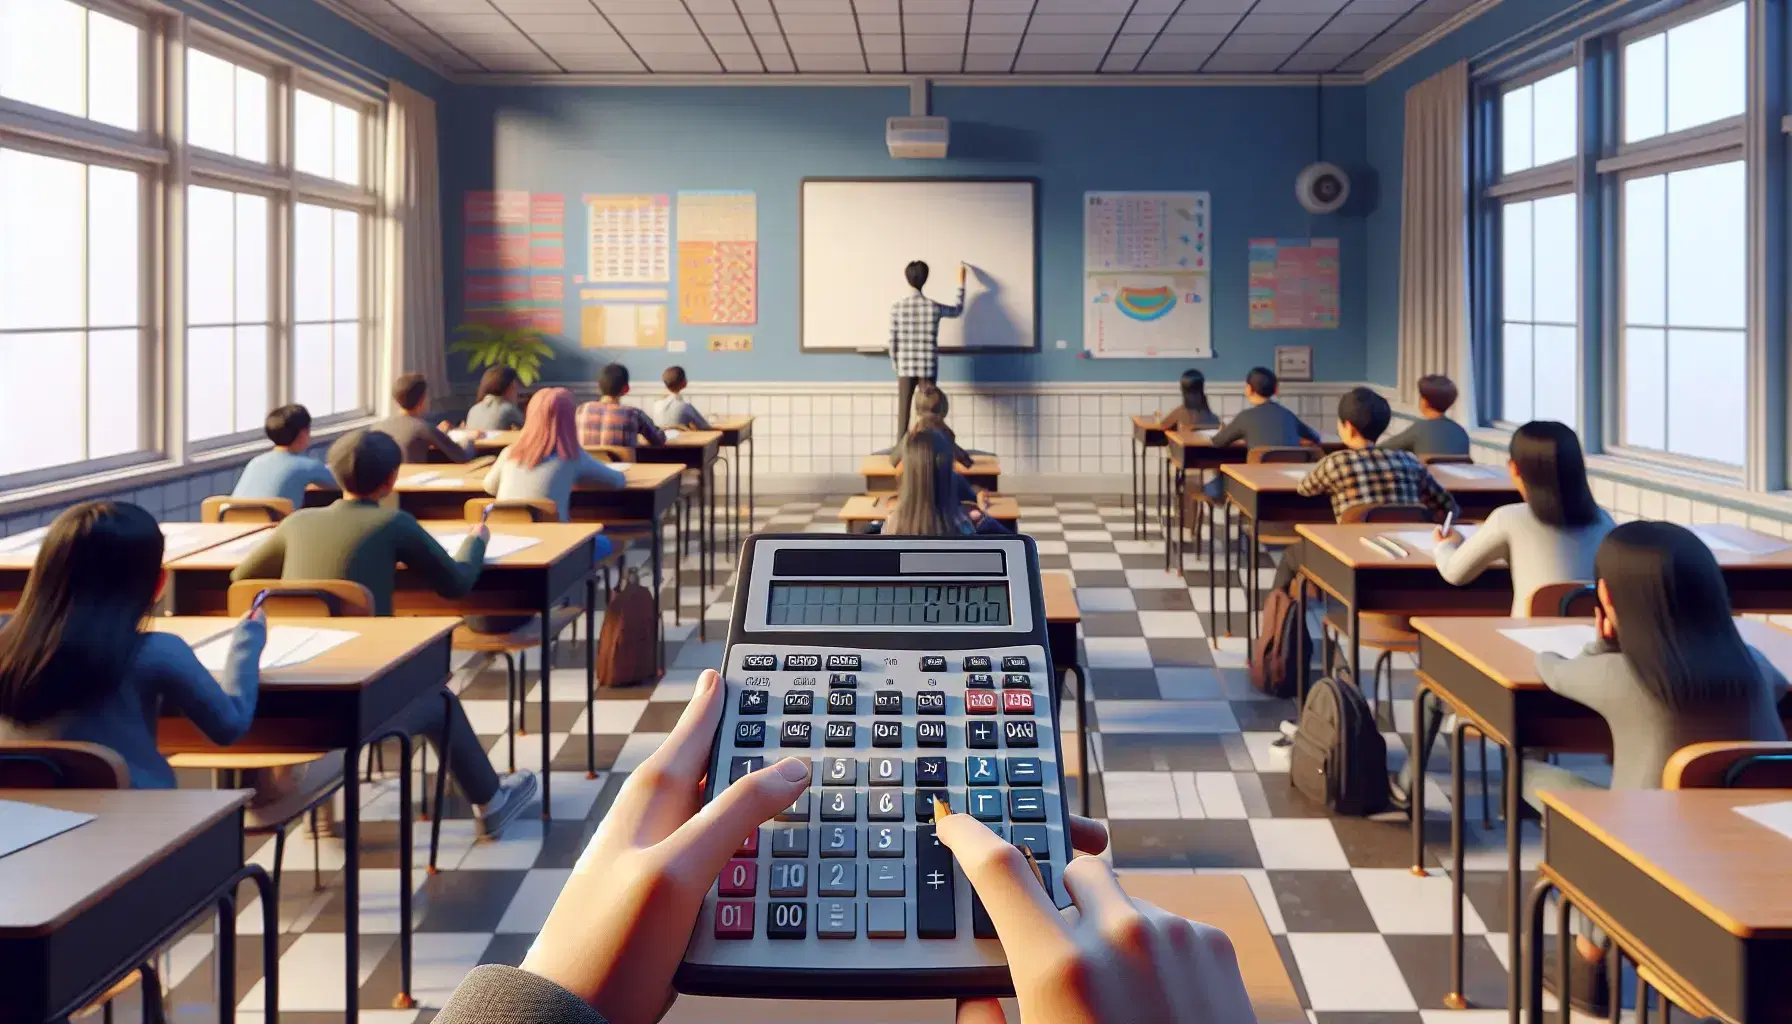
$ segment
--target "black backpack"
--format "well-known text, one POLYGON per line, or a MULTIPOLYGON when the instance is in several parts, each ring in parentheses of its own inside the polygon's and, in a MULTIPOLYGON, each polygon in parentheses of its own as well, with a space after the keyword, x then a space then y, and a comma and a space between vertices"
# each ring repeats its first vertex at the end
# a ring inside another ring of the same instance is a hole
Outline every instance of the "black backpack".
POLYGON ((1389 808, 1386 742, 1362 693, 1349 679, 1348 671, 1340 669, 1337 675, 1318 680, 1309 688, 1292 742, 1290 781, 1298 791, 1341 815, 1368 816, 1389 808))

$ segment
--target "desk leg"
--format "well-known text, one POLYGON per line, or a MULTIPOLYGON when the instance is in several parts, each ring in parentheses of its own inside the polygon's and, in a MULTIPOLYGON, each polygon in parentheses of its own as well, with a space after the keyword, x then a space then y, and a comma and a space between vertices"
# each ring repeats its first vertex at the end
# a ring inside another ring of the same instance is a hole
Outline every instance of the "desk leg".
POLYGON ((713 464, 705 467, 700 474, 699 513, 699 630, 699 641, 706 641, 706 615, 709 589, 712 585, 716 566, 715 553, 715 494, 713 464), (707 516, 707 526, 703 523, 707 516))
POLYGON ((755 511, 756 490, 753 452, 753 441, 750 437, 743 441, 743 446, 749 449, 745 469, 747 480, 748 523, 747 525, 749 536, 755 527, 756 521, 755 511))
POLYGON ((1169 574, 1172 571, 1173 561, 1173 549, 1171 532, 1166 528, 1163 538, 1164 558, 1164 571, 1169 574))
MULTIPOLYGON (((1297 612, 1299 625, 1297 636, 1298 647, 1307 648, 1307 624, 1308 606, 1306 581, 1304 576, 1297 576, 1297 612)), ((1310 663, 1310 650, 1300 650, 1297 655, 1300 662, 1297 675, 1296 714, 1298 718, 1299 709, 1304 709, 1308 686, 1308 678, 1310 663)))
MULTIPOLYGON (((1424 726, 1426 696, 1439 700, 1422 682, 1415 691, 1413 706, 1414 726, 1409 745, 1408 760, 1411 767, 1408 798, 1411 820, 1412 861, 1410 871, 1414 876, 1425 877, 1429 874, 1424 865, 1424 845, 1425 781, 1429 750, 1419 750, 1419 744, 1426 731, 1424 726)), ((1451 809, 1453 843, 1460 825, 1460 797, 1453 797, 1454 804, 1451 809)), ((1452 740, 1453 761, 1452 770, 1454 774, 1459 756, 1452 740)))
MULTIPOLYGON (((1452 765, 1451 794, 1451 874, 1452 896, 1451 957, 1450 989, 1444 998, 1445 1007, 1452 1009, 1464 1009, 1469 1005, 1463 993, 1464 953, 1464 819, 1464 758, 1466 730, 1460 726, 1452 731, 1451 748, 1452 765)), ((1422 797, 1414 800, 1414 820, 1420 824, 1414 829, 1422 844, 1422 820, 1423 806, 1422 797)), ((1423 792, 1423 775, 1414 774, 1414 785, 1417 792, 1423 792)), ((1415 873, 1424 874, 1422 866, 1415 869, 1415 873)), ((1415 714, 1419 704, 1415 700, 1415 714)))
POLYGON ((650 547, 652 568, 652 593, 654 613, 656 625, 656 668, 662 676, 665 666, 665 643, 661 605, 662 568, 663 554, 663 519, 656 519, 653 524, 650 547))
POLYGON ((360 816, 359 801, 359 765, 363 745, 355 744, 345 749, 343 763, 343 792, 344 808, 342 826, 345 850, 344 881, 344 935, 346 984, 345 1024, 354 1024, 358 1021, 359 891, 360 816))
MULTIPOLYGON (((1541 1020, 1543 988, 1542 984, 1543 918, 1547 903, 1547 897, 1554 885, 1541 877, 1529 893, 1527 919, 1528 931, 1524 945, 1527 951, 1522 967, 1511 972, 1509 993, 1516 998, 1521 980, 1527 997, 1525 1008, 1527 1022, 1537 1024, 1541 1020)), ((1519 1005, 1515 1000, 1509 1011, 1509 1019, 1515 1024, 1520 1012, 1519 1005)), ((1514 913, 1512 917, 1517 918, 1516 878, 1512 883, 1514 913)), ((1562 940, 1567 936, 1558 936, 1559 945, 1567 946, 1562 940)), ((1520 945, 1515 935, 1514 946, 1520 945)), ((1562 1006, 1568 1005, 1564 998, 1562 1006)))
POLYGON ((1248 577, 1248 599, 1246 611, 1247 629, 1247 652, 1255 638, 1256 615, 1259 604, 1257 560, 1260 553, 1260 527, 1258 517, 1252 516, 1250 526, 1250 543, 1244 555, 1242 566, 1243 571, 1248 577))
MULTIPOLYGON (((392 1006, 396 1009, 415 1009, 416 1002, 412 995, 413 933, 412 922, 413 908, 412 889, 414 826, 411 813, 412 795, 412 739, 406 732, 395 733, 400 745, 401 762, 400 817, 400 887, 399 898, 400 920, 400 991, 393 997, 392 1006)), ((445 774, 447 770, 446 747, 438 758, 438 775, 445 774)), ((445 814, 445 809, 438 802, 434 821, 438 823, 445 814)))
MULTIPOLYGON (((1508 964, 1520 964, 1522 951, 1520 887, 1521 883, 1522 795, 1523 747, 1514 743, 1509 749, 1508 774, 1506 780, 1506 821, 1508 865, 1507 902, 1509 945, 1508 964)), ((1509 1024, 1518 1024, 1522 992, 1519 972, 1509 972, 1508 984, 1509 1024)), ((1541 998, 1533 1002, 1532 1021, 1541 1013, 1541 998)), ((1541 970, 1534 973, 1533 986, 1541 988, 1541 970)), ((1532 913, 1539 923, 1540 934, 1541 906, 1532 913)), ((1533 900, 1539 899, 1534 891, 1533 900)))
MULTIPOLYGON (((237 909, 234 885, 225 891, 216 901, 218 923, 216 974, 219 1024, 234 1024, 236 1007, 235 984, 236 962, 236 923, 237 909)), ((142 995, 145 1002, 144 1021, 160 1019, 160 1014, 151 1015, 151 1001, 160 1001, 162 997, 159 978, 154 979, 156 987, 150 988, 151 977, 146 973, 142 978, 142 995)))
MULTIPOLYGON (((1349 669, 1351 681, 1361 692, 1361 683, 1358 670, 1360 655, 1360 611, 1353 601, 1349 608, 1348 621, 1350 632, 1349 669)), ((1372 693, 1376 689, 1372 680, 1370 691, 1372 693)))
POLYGON ((541 817, 544 822, 550 820, 551 764, 550 731, 552 654, 551 615, 552 610, 551 599, 545 598, 540 610, 541 622, 540 668, 540 724, 539 729, 541 736, 541 817))
POLYGON ((1142 495, 1143 487, 1141 474, 1144 467, 1141 460, 1141 445, 1135 437, 1131 445, 1131 484, 1132 514, 1135 540, 1141 539, 1145 507, 1142 495))
POLYGON ((1074 668, 1077 683, 1076 694, 1078 727, 1081 814, 1087 817, 1091 814, 1092 779, 1090 769, 1090 742, 1087 697, 1087 672, 1079 665, 1074 668))
POLYGON ((587 640, 585 661, 587 686, 587 750, 588 764, 587 779, 595 779, 595 722, 596 712, 595 703, 596 681, 595 667, 596 647, 596 617, 595 610, 597 589, 595 573, 587 578, 585 615, 587 640))
POLYGON ((1232 525, 1231 503, 1227 502, 1224 508, 1224 572, 1221 578, 1225 591, 1226 637, 1233 637, 1233 616, 1232 583, 1234 544, 1232 525))

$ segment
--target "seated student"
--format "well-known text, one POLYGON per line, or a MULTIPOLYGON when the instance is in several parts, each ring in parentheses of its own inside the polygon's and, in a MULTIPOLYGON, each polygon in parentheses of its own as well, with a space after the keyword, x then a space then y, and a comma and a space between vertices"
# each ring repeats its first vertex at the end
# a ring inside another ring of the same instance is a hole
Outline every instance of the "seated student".
POLYGON ((1198 369, 1188 369, 1181 374, 1178 382, 1182 398, 1181 404, 1159 419, 1159 426, 1165 430, 1198 430, 1218 427, 1221 423, 1220 417, 1212 410, 1205 392, 1205 377, 1198 369))
MULTIPOLYGON (((1246 375, 1245 396, 1248 406, 1211 437, 1211 444, 1215 446, 1242 444, 1248 448, 1273 447, 1291 447, 1303 444, 1318 445, 1321 441, 1320 435, 1291 411, 1273 400, 1280 384, 1276 375, 1267 368, 1255 367, 1246 375)), ((1205 494, 1213 501, 1221 500, 1224 478, 1216 474, 1205 486, 1205 494)))
MULTIPOLYGON (((1665 765, 1675 751, 1692 744, 1711 741, 1784 741, 1786 736, 1777 707, 1788 681, 1763 655, 1744 641, 1735 626, 1726 582, 1709 548, 1689 530, 1671 523, 1639 521, 1614 527, 1597 550, 1594 569, 1598 602, 1594 623, 1596 639, 1571 659, 1547 652, 1537 655, 1538 672, 1547 688, 1593 709, 1605 719, 1613 739, 1612 788, 1659 789, 1665 765)), ((1577 956, 1571 959, 1570 1001, 1597 1014, 1605 1013, 1605 956, 1598 932, 1574 914, 1577 956)), ((1563 767, 1528 761, 1523 767, 1524 798, 1541 810, 1540 792, 1593 787, 1597 785, 1563 767)))
POLYGON ((518 401, 520 382, 516 369, 503 365, 494 365, 485 370, 479 383, 474 404, 468 411, 465 424, 468 430, 495 431, 519 429, 524 425, 524 412, 518 401))
POLYGON ((672 365, 662 372, 662 381, 669 394, 655 404, 653 417, 658 427, 675 429, 686 428, 701 430, 711 430, 709 423, 695 407, 682 394, 688 383, 684 368, 672 365))
POLYGON ((289 501, 294 509, 304 508, 306 488, 312 484, 334 488, 334 479, 322 462, 306 455, 311 439, 311 416, 303 405, 292 404, 273 409, 265 419, 264 430, 275 446, 272 450, 257 456, 246 464, 232 492, 234 498, 279 498, 289 501))
POLYGON ((974 491, 964 477, 954 470, 951 441, 937 430, 921 429, 912 432, 900 447, 905 456, 898 482, 895 508, 889 518, 872 531, 890 535, 929 536, 953 536, 983 533, 1008 533, 1007 527, 985 514, 988 496, 974 491))
POLYGON ((267 637, 264 617, 258 612, 236 622, 224 670, 216 680, 179 636, 140 629, 164 585, 164 537, 154 517, 137 505, 89 501, 62 512, 50 526, 26 584, 15 616, 0 631, 0 740, 86 741, 111 748, 126 762, 134 788, 174 788, 176 777, 156 746, 159 709, 178 709, 212 742, 225 746, 243 737, 255 715, 260 657, 267 637))
MULTIPOLYGON (((328 507, 299 510, 286 518, 232 572, 232 580, 277 578, 350 580, 366 586, 373 596, 376 615, 391 616, 398 563, 424 576, 441 597, 460 597, 470 590, 480 574, 489 533, 483 525, 475 524, 451 557, 410 513, 379 506, 395 484, 402 457, 394 440, 379 431, 364 430, 345 435, 332 445, 328 458, 344 497, 328 507)), ((438 742, 445 716, 455 716, 449 750, 436 752, 474 808, 480 834, 494 836, 533 796, 537 782, 532 774, 522 771, 500 782, 456 698, 444 687, 418 697, 396 720, 407 732, 438 742)))
MULTIPOLYGON (((923 382, 916 390, 913 403, 914 425, 910 434, 924 430, 937 430, 953 443, 953 460, 967 467, 974 465, 972 455, 957 445, 955 434, 944 421, 949 409, 949 403, 943 391, 931 383, 923 382)), ((900 466, 902 461, 902 444, 890 449, 891 465, 900 466)))
MULTIPOLYGON (((672 980, 701 917, 702 900, 744 836, 771 819, 810 786, 809 759, 788 756, 745 776, 705 807, 694 782, 706 771, 712 738, 720 726, 726 693, 714 671, 705 671, 674 730, 638 771, 630 773, 569 877, 519 969, 495 964, 473 968, 435 1019, 440 1024, 594 1024, 654 1021, 664 1016, 677 997, 672 980)), ((1041 896, 1027 863, 995 832, 968 814, 952 813, 938 820, 937 833, 982 901, 1002 943, 1024 1019, 1111 1024, 1134 1021, 1230 1024, 1255 1019, 1235 951, 1224 933, 1127 896, 1107 862, 1097 856, 1076 857, 1061 868, 1080 915, 1064 916, 1041 896)), ((1077 853, 1098 854, 1108 846, 1104 828, 1092 820, 1071 816, 1068 842, 1077 853)), ((993 997, 961 1001, 958 1021, 1002 1021, 1002 1007, 993 997)))
POLYGON ((472 459, 472 452, 451 439, 446 432, 453 427, 446 421, 431 425, 425 417, 428 401, 426 379, 420 374, 409 373, 399 376, 394 383, 393 397, 401 412, 373 424, 371 428, 392 438, 397 442, 405 463, 421 463, 427 461, 432 448, 442 453, 450 462, 464 463, 472 459))
MULTIPOLYGON (((520 438, 501 453, 483 480, 484 490, 498 499, 548 499, 557 505, 560 522, 569 522, 571 497, 575 486, 620 490, 626 483, 626 475, 595 458, 577 445, 573 395, 567 389, 555 387, 538 390, 532 397, 520 438)), ((597 538, 597 557, 608 555, 613 547, 608 539, 600 534, 597 538)))
POLYGON ((618 363, 611 363, 602 368, 598 377, 599 401, 581 404, 576 411, 579 444, 584 447, 605 446, 625 449, 632 455, 642 436, 652 445, 665 445, 666 435, 643 410, 621 404, 621 398, 629 392, 629 374, 627 368, 618 363))
POLYGON ((1470 439, 1465 429, 1445 415, 1459 397, 1458 388, 1450 378, 1440 375, 1425 375, 1418 380, 1420 420, 1404 431, 1380 444, 1382 448, 1409 451, 1421 457, 1440 455, 1467 456, 1470 452, 1470 439))
MULTIPOLYGON (((1454 498, 1432 477, 1423 463, 1410 453, 1388 451, 1373 446, 1391 420, 1391 409, 1387 401, 1371 389, 1358 386, 1341 397, 1338 409, 1338 430, 1346 449, 1325 456, 1297 483, 1296 492, 1307 497, 1329 494, 1334 516, 1341 519, 1345 511, 1356 506, 1421 505, 1433 511, 1439 518, 1458 509, 1454 498)), ((1301 547, 1295 546, 1284 552, 1272 586, 1278 590, 1288 587, 1301 564, 1301 547)))
MULTIPOLYGON (((1459 531, 1438 535, 1434 556, 1440 576, 1455 586, 1469 585, 1492 565, 1502 562, 1509 567, 1513 588, 1512 617, 1528 617, 1532 593, 1549 584, 1593 579, 1595 554, 1614 524, 1610 516, 1596 505, 1588 485, 1581 447, 1574 430, 1560 423, 1534 420, 1515 429, 1510 443, 1508 468, 1523 503, 1497 507, 1466 541, 1459 531)), ((1436 702, 1427 705, 1421 749, 1431 749, 1446 713, 1436 702)), ((1410 790, 1411 760, 1402 770, 1393 794, 1395 803, 1403 806, 1410 790)))

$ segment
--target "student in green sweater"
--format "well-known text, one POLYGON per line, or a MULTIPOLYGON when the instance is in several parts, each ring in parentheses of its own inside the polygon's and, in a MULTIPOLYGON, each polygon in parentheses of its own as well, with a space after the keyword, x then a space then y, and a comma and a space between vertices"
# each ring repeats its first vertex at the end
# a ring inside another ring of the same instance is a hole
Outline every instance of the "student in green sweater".
MULTIPOLYGON (((338 579, 360 583, 372 592, 376 615, 391 616, 398 563, 424 575, 439 595, 451 598, 466 595, 480 575, 489 532, 476 523, 451 557, 409 512, 381 507, 379 502, 392 492, 403 458, 397 442, 377 430, 361 430, 345 436, 332 445, 327 461, 345 496, 328 507, 299 510, 282 521, 233 571, 232 579, 338 579)), ((492 836, 533 797, 537 782, 530 772, 520 772, 500 781, 456 698, 445 687, 416 699, 399 717, 400 726, 437 744, 447 715, 453 717, 449 750, 436 752, 473 805, 481 834, 492 836)))

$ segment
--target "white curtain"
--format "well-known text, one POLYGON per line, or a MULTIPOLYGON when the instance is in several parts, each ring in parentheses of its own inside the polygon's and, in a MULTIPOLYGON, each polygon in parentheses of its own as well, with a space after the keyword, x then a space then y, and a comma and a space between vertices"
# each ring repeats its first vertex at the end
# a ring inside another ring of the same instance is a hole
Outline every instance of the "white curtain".
POLYGON ((1417 403, 1416 379, 1425 374, 1445 374, 1456 382, 1462 395, 1451 410, 1451 417, 1469 425, 1476 423, 1468 317, 1467 262, 1469 78, 1466 63, 1459 62, 1408 89, 1405 100, 1398 347, 1398 374, 1401 399, 1410 406, 1417 403))
POLYGON ((393 379, 406 371, 425 374, 434 403, 445 399, 449 386, 446 361, 439 172, 436 111, 434 101, 397 81, 390 81, 386 120, 386 143, 380 252, 381 302, 381 345, 373 407, 377 415, 387 413, 393 379))

